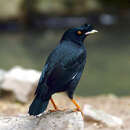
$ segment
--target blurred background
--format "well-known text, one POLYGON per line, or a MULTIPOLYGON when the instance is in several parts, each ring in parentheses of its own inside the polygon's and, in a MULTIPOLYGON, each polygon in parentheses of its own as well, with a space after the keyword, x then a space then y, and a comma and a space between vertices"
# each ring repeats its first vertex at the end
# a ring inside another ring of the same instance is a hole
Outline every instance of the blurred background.
POLYGON ((0 0, 0 69, 8 70, 17 65, 21 66, 27 69, 35 69, 41 71, 47 57, 54 47, 58 44, 61 37, 65 30, 71 27, 78 26, 87 23, 93 24, 94 28, 100 32, 84 40, 88 51, 88 62, 85 68, 84 73, 78 87, 77 86, 76 94, 82 96, 91 96, 95 95, 113 93, 119 96, 128 95, 130 94, 130 1, 128 0, 73 0, 10 0, 0 0))

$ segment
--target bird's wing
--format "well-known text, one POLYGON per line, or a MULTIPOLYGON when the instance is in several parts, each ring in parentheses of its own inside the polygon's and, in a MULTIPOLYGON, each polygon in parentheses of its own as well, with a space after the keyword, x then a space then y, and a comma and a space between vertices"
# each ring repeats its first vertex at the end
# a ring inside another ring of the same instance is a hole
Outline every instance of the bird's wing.
MULTIPOLYGON (((43 69, 38 85, 38 86, 35 93, 36 95, 42 89, 46 89, 45 84, 49 87, 52 86, 54 86, 58 84, 59 86, 65 84, 71 80, 72 80, 79 70, 83 61, 84 61, 86 57, 86 53, 85 51, 81 51, 79 54, 76 50, 74 55, 74 51, 71 55, 70 53, 71 51, 67 49, 70 47, 63 48, 58 46, 50 55, 48 58, 44 68, 43 69)), ((45 91, 47 90, 42 90, 45 91)))
POLYGON ((66 92, 69 97, 72 98, 73 98, 73 94, 78 83, 81 77, 83 70, 79 71, 81 72, 78 72, 68 84, 68 86, 67 84, 68 88, 66 92))
POLYGON ((86 62, 86 54, 84 50, 83 52, 79 54, 79 55, 74 58, 72 56, 71 60, 69 60, 64 64, 64 68, 68 69, 66 70, 75 69, 83 63, 84 63, 85 60, 86 62))
POLYGON ((47 77, 48 77, 47 80, 47 85, 50 86, 54 86, 59 85, 57 86, 62 86, 66 84, 73 79, 74 79, 78 72, 81 70, 82 64, 84 61, 86 57, 85 58, 85 54, 83 51, 81 54, 76 57, 70 57, 70 59, 68 55, 68 57, 66 56, 65 58, 67 57, 67 59, 64 59, 64 57, 59 63, 55 64, 54 68, 49 73, 47 77))

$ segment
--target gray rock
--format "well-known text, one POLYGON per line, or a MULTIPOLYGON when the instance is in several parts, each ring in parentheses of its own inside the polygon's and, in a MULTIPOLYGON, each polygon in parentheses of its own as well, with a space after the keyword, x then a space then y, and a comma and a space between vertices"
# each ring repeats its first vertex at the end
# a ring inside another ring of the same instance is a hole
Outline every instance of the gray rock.
POLYGON ((40 76, 41 73, 35 70, 31 70, 30 68, 30 70, 24 69, 20 67, 15 67, 13 68, 7 72, 4 76, 3 81, 1 85, 1 89, 6 90, 4 91, 9 91, 13 92, 16 98, 16 100, 20 101, 21 102, 27 102, 29 100, 29 96, 30 94, 34 89, 34 85, 38 80, 40 76))
POLYGON ((33 116, 26 116, 28 115, 22 116, 0 116, 0 130, 84 130, 84 124, 82 116, 80 112, 64 111, 56 111, 58 112, 53 112, 46 114, 44 114, 40 116, 35 117, 33 116))
POLYGON ((0 69, 0 85, 2 81, 3 81, 5 73, 6 73, 5 70, 0 69))
POLYGON ((21 16, 22 13, 21 8, 21 7, 23 0, 13 0, 10 2, 7 1, 9 0, 0 0, 0 19, 7 20, 10 18, 16 18, 20 16, 21 16))
POLYGON ((118 127, 123 126, 123 120, 118 117, 111 115, 100 110, 98 110, 89 105, 86 104, 83 109, 83 113, 85 117, 87 120, 95 122, 95 121, 100 123, 104 124, 109 127, 118 127))

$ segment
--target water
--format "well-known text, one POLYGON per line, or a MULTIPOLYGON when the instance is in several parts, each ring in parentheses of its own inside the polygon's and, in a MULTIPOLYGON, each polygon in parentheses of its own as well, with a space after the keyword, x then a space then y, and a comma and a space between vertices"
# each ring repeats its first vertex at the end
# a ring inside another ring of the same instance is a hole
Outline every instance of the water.
MULTIPOLYGON (((88 55, 87 64, 84 73, 76 90, 76 93, 79 95, 85 96, 102 94, 113 93, 120 96, 125 95, 129 95, 130 93, 130 44, 129 28, 126 26, 118 26, 114 27, 99 27, 99 33, 89 37, 85 42, 88 51, 88 55)), ((1 61, 0 64, 0 68, 5 69, 9 69, 17 64, 26 68, 31 68, 41 70, 44 64, 47 57, 51 51, 56 45, 60 39, 64 31, 65 30, 46 30, 43 32, 31 32, 5 33, 0 33, 0 57, 1 61)))

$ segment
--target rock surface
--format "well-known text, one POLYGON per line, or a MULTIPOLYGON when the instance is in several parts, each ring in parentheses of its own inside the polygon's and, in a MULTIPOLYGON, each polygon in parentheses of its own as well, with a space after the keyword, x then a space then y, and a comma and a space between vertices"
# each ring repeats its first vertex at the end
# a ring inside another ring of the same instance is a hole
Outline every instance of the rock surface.
POLYGON ((22 4, 23 0, 13 0, 10 2, 7 1, 9 0, 0 0, 0 19, 7 20, 10 18, 16 18, 20 16, 22 14, 21 9, 22 4))
POLYGON ((35 70, 28 69, 24 69, 20 67, 15 67, 13 68, 6 73, 5 74, 3 78, 3 81, 1 85, 1 89, 5 90, 6 91, 10 91, 15 95, 16 99, 17 100, 24 103, 28 101, 29 100, 29 96, 30 94, 34 89, 34 84, 36 84, 36 82, 37 82, 39 78, 41 73, 35 70))
POLYGON ((0 130, 84 130, 84 124, 82 116, 80 112, 64 111, 56 111, 58 112, 53 112, 44 114, 36 117, 32 116, 24 115, 26 116, 0 116, 0 130))
POLYGON ((6 73, 5 70, 0 69, 0 85, 3 80, 5 73, 6 73))
POLYGON ((86 119, 90 121, 94 121, 95 122, 96 121, 100 123, 102 123, 109 127, 113 127, 122 126, 123 124, 123 120, 118 117, 111 115, 100 110, 98 110, 94 108, 90 105, 88 105, 86 104, 83 109, 83 113, 84 113, 86 119))

